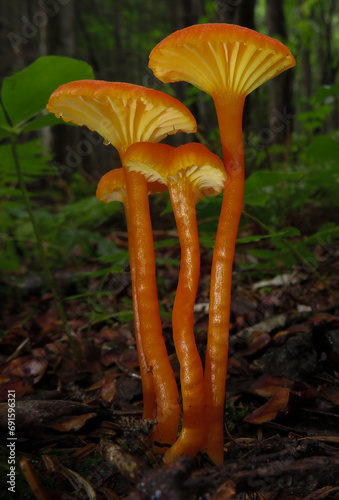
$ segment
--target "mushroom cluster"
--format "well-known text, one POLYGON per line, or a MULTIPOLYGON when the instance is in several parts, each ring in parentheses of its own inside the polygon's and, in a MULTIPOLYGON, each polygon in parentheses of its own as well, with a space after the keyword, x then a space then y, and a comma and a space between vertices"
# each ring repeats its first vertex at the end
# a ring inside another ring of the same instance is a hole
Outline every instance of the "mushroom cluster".
POLYGON ((167 136, 178 132, 195 133, 197 125, 194 117, 182 103, 162 92, 126 83, 113 83, 98 81, 77 81, 60 86, 51 96, 46 108, 57 116, 96 131, 119 152, 123 168, 110 171, 99 181, 97 198, 106 203, 114 200, 123 202, 127 221, 135 332, 143 390, 143 418, 156 418, 157 424, 152 436, 153 442, 163 445, 156 450, 164 450, 164 464, 169 465, 181 454, 192 456, 205 451, 216 464, 223 463, 223 426, 228 347, 232 270, 236 237, 241 213, 245 178, 242 130, 242 113, 246 96, 262 84, 295 65, 295 60, 288 48, 278 41, 240 26, 214 23, 191 26, 175 32, 160 42, 151 52, 149 66, 162 82, 186 81, 211 95, 216 108, 223 151, 223 161, 201 144, 191 143, 177 148, 159 143, 167 136), (168 189, 172 204, 181 248, 180 270, 172 317, 173 338, 180 365, 181 408, 178 388, 163 339, 156 284, 156 271, 148 195, 168 189), (200 251, 195 205, 202 197, 218 194, 224 192, 211 269, 209 319, 205 369, 197 349, 193 327, 193 310, 199 281, 200 251), (182 425, 178 436, 181 415, 182 425))

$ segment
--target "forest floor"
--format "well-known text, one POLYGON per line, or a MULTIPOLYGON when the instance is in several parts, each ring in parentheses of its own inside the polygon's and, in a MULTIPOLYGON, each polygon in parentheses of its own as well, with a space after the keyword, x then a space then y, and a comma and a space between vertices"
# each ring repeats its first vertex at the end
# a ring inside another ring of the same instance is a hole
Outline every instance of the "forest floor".
MULTIPOLYGON (((74 270, 65 270, 58 279, 66 295, 75 298, 63 301, 72 333, 81 354, 81 362, 76 362, 57 316, 52 296, 27 282, 20 292, 5 303, 1 319, 1 329, 7 333, 1 339, 0 369, 1 499, 58 499, 199 500, 255 499, 274 500, 295 499, 339 499, 339 302, 314 274, 297 269, 276 276, 274 281, 251 282, 241 274, 241 260, 238 253, 234 271, 224 444, 224 465, 216 467, 204 454, 193 460, 182 456, 167 469, 163 467, 161 456, 153 452, 147 441, 153 423, 142 421, 142 393, 131 317, 88 322, 97 303, 104 309, 122 311, 130 301, 130 284, 128 280, 111 280, 107 295, 94 298, 100 278, 91 278, 87 284, 87 298, 74 295, 71 289, 74 270), (15 494, 8 491, 10 449, 7 443, 14 444, 16 461, 15 494), (15 393, 15 441, 10 440, 7 404, 15 393)), ((208 316, 208 284, 211 259, 206 249, 202 256, 202 276, 195 313, 195 328, 200 354, 204 357, 208 316)), ((339 267, 337 250, 319 260, 318 271, 335 293, 339 293, 339 267)), ((158 270, 167 291, 159 296, 164 310, 170 313, 178 271, 165 263, 158 270)), ((179 369, 171 336, 171 321, 168 313, 163 322, 163 331, 176 375, 179 380, 179 369)), ((166 257, 178 259, 180 255, 178 246, 167 250, 166 257)))

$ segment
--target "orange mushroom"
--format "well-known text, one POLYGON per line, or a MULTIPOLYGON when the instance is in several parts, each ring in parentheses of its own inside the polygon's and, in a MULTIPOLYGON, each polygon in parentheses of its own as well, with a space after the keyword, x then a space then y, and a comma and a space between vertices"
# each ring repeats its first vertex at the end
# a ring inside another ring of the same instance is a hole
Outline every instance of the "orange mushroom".
MULTIPOLYGON (((138 312, 135 281, 135 265, 133 244, 130 237, 128 241, 130 261, 130 267, 132 279, 132 288, 133 306, 135 325, 135 332, 137 349, 143 393, 143 418, 148 419, 153 419, 156 414, 156 403, 153 380, 151 372, 148 367, 142 342, 140 323, 138 312)), ((119 168, 108 172, 100 179, 96 193, 98 200, 107 204, 111 202, 116 201, 123 203, 124 207, 127 225, 127 233, 131 223, 131 218, 128 201, 124 169, 119 168)), ((154 182, 147 183, 149 194, 164 192, 167 188, 162 184, 154 182)))
POLYGON ((219 224, 215 244, 211 273, 208 337, 205 372, 208 427, 206 443, 207 451, 216 464, 223 463, 223 423, 228 347, 232 268, 236 238, 242 207, 244 184, 244 162, 242 128, 242 116, 245 97, 263 83, 295 65, 295 60, 288 48, 278 41, 243 27, 216 23, 191 26, 170 35, 159 43, 151 52, 149 66, 160 80, 166 83, 184 80, 194 85, 212 96, 216 109, 220 131, 224 162, 227 175, 219 224))
MULTIPOLYGON (((67 121, 71 121, 79 125, 84 125, 100 134, 118 150, 121 158, 129 146, 136 142, 144 141, 157 142, 176 132, 193 132, 197 129, 195 119, 186 107, 175 99, 159 91, 125 83, 85 80, 62 85, 51 96, 46 109, 67 121)), ((143 349, 148 369, 152 373, 157 406, 157 424, 153 438, 159 442, 171 444, 175 441, 180 419, 180 407, 178 401, 178 391, 173 371, 170 364, 162 332, 156 285, 155 263, 153 239, 149 208, 147 183, 142 175, 134 172, 125 172, 125 177, 129 210, 129 237, 132 243, 132 255, 131 260, 134 265, 134 295, 137 311, 135 318, 136 329, 140 329, 143 349)))
POLYGON ((196 344, 193 327, 193 311, 199 282, 200 264, 200 250, 195 205, 203 197, 217 194, 221 192, 226 177, 222 161, 201 144, 193 143, 174 148, 165 144, 137 143, 128 149, 123 158, 127 171, 141 172, 148 181, 161 182, 168 186, 170 196, 176 221, 181 249, 181 258, 179 278, 173 309, 172 321, 174 342, 180 365, 180 376, 183 405, 183 422, 179 438, 165 454, 164 461, 167 466, 177 457, 183 454, 194 456, 201 450, 205 437, 205 396, 203 368, 196 344))

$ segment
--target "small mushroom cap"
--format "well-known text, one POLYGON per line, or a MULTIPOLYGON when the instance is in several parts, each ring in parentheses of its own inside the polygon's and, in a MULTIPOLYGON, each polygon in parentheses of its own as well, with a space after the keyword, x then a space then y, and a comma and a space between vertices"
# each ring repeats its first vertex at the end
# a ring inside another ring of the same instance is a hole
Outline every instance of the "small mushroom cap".
POLYGON ((114 201, 124 202, 127 196, 126 184, 125 179, 123 168, 118 168, 107 172, 100 180, 96 192, 96 196, 98 200, 107 203, 114 201))
POLYGON ((295 65, 295 60, 289 49, 279 41, 240 26, 221 23, 193 25, 173 33, 159 43, 151 52, 149 66, 160 80, 166 83, 184 80, 194 85, 212 96, 226 89, 236 94, 245 96, 267 81, 295 65))
POLYGON ((178 100, 162 92, 136 85, 125 83, 85 80, 66 83, 58 88, 50 97, 47 109, 58 117, 62 117, 65 122, 70 121, 79 125, 85 125, 90 129, 96 131, 117 149, 121 156, 132 143, 143 141, 159 142, 167 136, 180 132, 192 133, 196 131, 197 127, 195 119, 188 109, 178 100))
POLYGON ((167 179, 163 172, 172 161, 172 157, 175 150, 175 147, 169 145, 157 143, 141 142, 134 144, 128 148, 122 159, 124 165, 128 171, 133 171, 142 173, 148 182, 158 182, 167 186, 167 179))
MULTIPOLYGON (((113 201, 118 201, 124 203, 127 199, 127 191, 124 172, 124 168, 117 168, 106 173, 99 181, 96 193, 96 196, 100 202, 109 203, 113 201)), ((154 182, 147 182, 148 190, 149 194, 154 194, 164 192, 168 189, 164 184, 156 181, 154 182)))
POLYGON ((226 177, 226 173, 223 163, 219 157, 208 150, 204 145, 197 143, 191 143, 182 145, 177 148, 163 144, 140 143, 136 143, 129 148, 123 158, 124 164, 129 171, 136 171, 142 173, 148 181, 157 181, 167 185, 173 182, 179 182, 184 179, 189 181, 195 193, 197 201, 206 196, 219 194, 223 190, 226 177))

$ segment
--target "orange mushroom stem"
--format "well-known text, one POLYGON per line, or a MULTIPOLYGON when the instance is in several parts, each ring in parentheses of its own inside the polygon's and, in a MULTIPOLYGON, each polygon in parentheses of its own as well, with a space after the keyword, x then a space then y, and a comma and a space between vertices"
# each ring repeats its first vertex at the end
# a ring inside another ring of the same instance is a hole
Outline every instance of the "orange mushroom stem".
MULTIPOLYGON (((182 131, 193 132, 197 129, 195 119, 186 107, 178 101, 162 92, 126 83, 83 80, 62 85, 52 95, 47 106, 48 110, 67 122, 71 121, 79 125, 84 125, 100 134, 118 150, 121 158, 129 146, 140 141, 158 142, 170 134, 182 131)), ((152 375, 156 399, 158 424, 154 433, 154 439, 160 442, 171 444, 175 442, 180 419, 180 407, 178 401, 178 390, 162 333, 156 284, 156 277, 153 238, 149 208, 147 184, 142 174, 125 172, 125 177, 129 210, 129 235, 132 241, 131 247, 132 255, 131 260, 134 265, 134 300, 137 311, 135 318, 136 329, 139 329, 148 370, 152 375)))
POLYGON ((295 65, 295 60, 288 48, 278 41, 240 26, 214 23, 191 26, 170 35, 159 43, 151 52, 149 66, 160 80, 166 83, 184 80, 194 85, 212 96, 216 108, 227 178, 225 185, 223 201, 215 244, 211 273, 208 337, 205 370, 207 413, 207 429, 206 450, 217 465, 223 462, 223 423, 228 351, 229 323, 231 294, 232 270, 236 238, 241 214, 244 186, 244 163, 242 129, 242 116, 245 97, 263 83, 295 65))
MULTIPOLYGON (((133 307, 137 350, 141 377, 143 396, 143 418, 148 419, 154 419, 156 415, 156 403, 152 373, 149 369, 147 363, 143 344, 139 314, 139 309, 137 306, 137 297, 135 273, 135 263, 133 241, 129 236, 128 241, 132 287, 133 307)), ((127 233, 130 234, 131 229, 131 217, 126 188, 125 174, 123 168, 119 168, 106 173, 99 181, 96 193, 97 199, 105 203, 116 201, 123 203, 127 225, 127 233)), ((165 191, 166 187, 159 183, 151 182, 147 184, 149 194, 159 193, 165 191)))
POLYGON ((204 443, 206 426, 205 419, 205 387, 202 363, 196 345, 194 333, 194 306, 198 287, 200 270, 200 249, 195 205, 202 197, 220 193, 225 179, 225 173, 221 160, 201 144, 188 144, 175 148, 163 144, 137 143, 129 148, 124 157, 124 163, 130 172, 141 172, 148 181, 155 180, 168 186, 170 196, 176 221, 181 250, 180 270, 172 317, 173 335, 176 350, 180 364, 180 377, 183 406, 183 422, 179 438, 165 454, 164 461, 167 466, 176 458, 181 455, 195 456, 201 449, 204 443))

